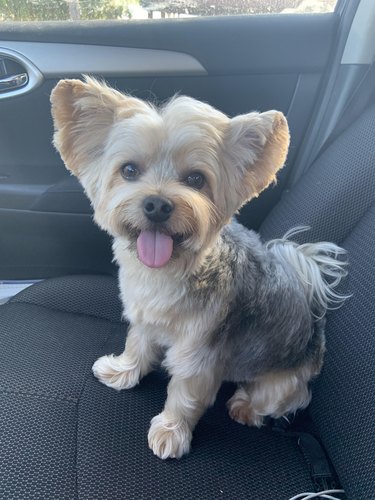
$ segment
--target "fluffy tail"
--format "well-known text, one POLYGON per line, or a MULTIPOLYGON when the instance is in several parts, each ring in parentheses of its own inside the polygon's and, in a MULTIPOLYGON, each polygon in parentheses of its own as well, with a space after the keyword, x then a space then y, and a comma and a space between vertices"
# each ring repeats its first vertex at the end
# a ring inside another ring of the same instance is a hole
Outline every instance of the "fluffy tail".
POLYGON ((300 245, 294 241, 290 241, 289 238, 301 232, 309 229, 309 227, 301 226, 288 231, 283 238, 272 240, 267 243, 267 248, 274 254, 284 259, 289 262, 295 270, 305 290, 305 294, 310 306, 313 315, 319 318, 324 316, 327 309, 336 309, 350 296, 337 293, 335 289, 339 284, 343 277, 347 275, 346 267, 348 262, 345 259, 346 251, 342 248, 333 243, 326 242, 308 243, 300 245))

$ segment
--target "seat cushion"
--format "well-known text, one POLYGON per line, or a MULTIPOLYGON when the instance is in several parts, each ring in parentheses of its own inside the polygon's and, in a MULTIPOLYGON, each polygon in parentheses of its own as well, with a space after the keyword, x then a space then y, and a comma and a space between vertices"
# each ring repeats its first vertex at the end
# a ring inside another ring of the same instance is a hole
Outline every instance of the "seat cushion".
POLYGON ((121 322, 121 306, 118 299, 117 284, 115 278, 100 276, 76 276, 45 281, 31 287, 18 295, 8 304, 0 307, 0 359, 0 416, 1 453, 0 458, 0 497, 8 500, 24 498, 32 499, 150 499, 243 498, 284 500, 296 494, 313 488, 305 461, 294 439, 263 429, 249 429, 230 420, 224 404, 234 390, 230 384, 223 387, 213 408, 209 410, 198 425, 194 436, 191 454, 179 460, 163 461, 153 455, 147 444, 147 431, 151 418, 161 410, 166 396, 167 376, 161 371, 150 374, 135 389, 117 392, 99 383, 90 372, 95 359, 102 354, 123 351, 127 325, 121 322))

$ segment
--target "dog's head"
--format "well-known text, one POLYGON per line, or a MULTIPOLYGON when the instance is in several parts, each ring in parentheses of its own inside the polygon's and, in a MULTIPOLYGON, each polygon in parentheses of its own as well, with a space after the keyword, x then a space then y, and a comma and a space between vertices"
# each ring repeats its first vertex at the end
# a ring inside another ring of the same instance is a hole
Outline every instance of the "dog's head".
POLYGON ((245 202, 256 196, 275 180, 275 174, 285 163, 289 142, 289 134, 286 120, 282 113, 275 111, 242 115, 232 119, 208 105, 188 97, 176 97, 158 109, 140 100, 120 93, 90 78, 86 78, 85 82, 78 80, 61 80, 51 94, 52 110, 55 127, 54 143, 69 170, 78 177, 92 203, 96 222, 113 236, 126 239, 138 254, 139 259, 149 267, 162 267, 169 262, 188 261, 194 259, 214 243, 219 231, 245 202))

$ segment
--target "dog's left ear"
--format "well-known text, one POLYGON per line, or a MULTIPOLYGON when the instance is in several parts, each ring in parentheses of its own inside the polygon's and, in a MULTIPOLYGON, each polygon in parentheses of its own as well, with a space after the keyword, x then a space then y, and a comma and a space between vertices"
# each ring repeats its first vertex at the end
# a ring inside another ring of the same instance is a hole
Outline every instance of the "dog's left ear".
POLYGON ((67 168, 80 179, 85 170, 90 169, 92 164, 102 154, 108 134, 116 120, 130 117, 138 112, 145 112, 147 105, 140 100, 123 94, 92 78, 85 76, 84 81, 73 79, 60 80, 51 93, 52 115, 55 129, 54 138, 54 145, 59 152, 67 168))
POLYGON ((73 174, 78 177, 91 201, 94 202, 98 190, 100 170, 105 167, 100 161, 105 150, 108 137, 112 128, 118 120, 123 120, 131 117, 136 113, 148 111, 148 107, 143 101, 123 94, 92 78, 86 76, 83 81, 75 79, 60 80, 51 93, 52 114, 55 132, 53 141, 67 168, 73 174))
POLYGON ((263 113, 251 113, 235 117, 230 120, 225 139, 225 169, 228 177, 227 184, 233 188, 228 188, 228 193, 226 201, 228 215, 233 215, 244 203, 257 196, 276 179, 276 173, 284 164, 286 160, 290 138, 288 124, 283 113, 276 111, 270 111, 263 113))

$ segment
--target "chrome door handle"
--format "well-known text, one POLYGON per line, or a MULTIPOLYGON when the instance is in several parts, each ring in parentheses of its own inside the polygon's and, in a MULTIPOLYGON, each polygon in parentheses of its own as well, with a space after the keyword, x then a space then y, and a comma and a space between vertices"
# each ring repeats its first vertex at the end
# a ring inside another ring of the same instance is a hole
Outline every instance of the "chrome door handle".
POLYGON ((20 74, 12 75, 5 78, 0 79, 0 92, 5 92, 10 91, 21 88, 27 84, 29 80, 28 75, 27 73, 22 73, 20 74))
POLYGON ((33 90, 43 82, 43 75, 31 61, 20 53, 14 50, 2 46, 5 42, 0 41, 0 101, 23 95, 33 90))

